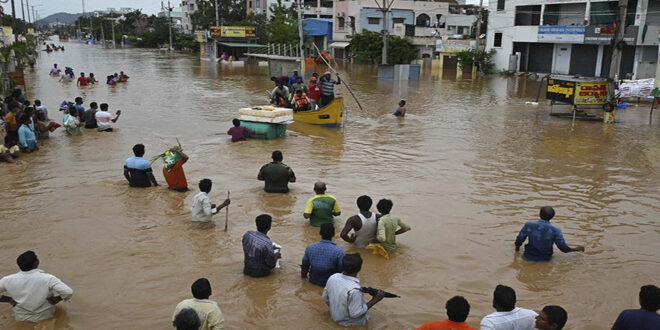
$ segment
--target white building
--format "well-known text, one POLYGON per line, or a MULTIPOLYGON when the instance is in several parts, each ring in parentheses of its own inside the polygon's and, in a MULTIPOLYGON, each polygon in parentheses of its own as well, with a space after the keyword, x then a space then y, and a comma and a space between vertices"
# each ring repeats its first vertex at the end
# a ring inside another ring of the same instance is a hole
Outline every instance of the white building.
MULTIPOLYGON (((436 52, 436 41, 442 37, 471 34, 472 25, 476 20, 477 7, 471 5, 460 5, 452 0, 421 1, 403 0, 395 0, 392 5, 387 15, 388 30, 390 34, 406 38, 417 48, 419 58, 432 57, 436 52)), ((382 31, 383 15, 374 0, 341 0, 336 2, 335 9, 335 19, 333 33, 332 55, 336 58, 344 58, 350 53, 348 49, 352 36, 365 30, 379 33, 382 31)))
MULTIPOLYGON (((332 18, 333 14, 333 6, 335 1, 321 0, 309 0, 303 1, 304 7, 303 18, 332 18)), ((278 0, 246 0, 247 13, 266 14, 268 19, 272 18, 272 13, 270 9, 278 4, 278 0)), ((282 7, 290 7, 297 1, 293 0, 281 0, 282 7)))
POLYGON ((194 28, 191 16, 198 9, 197 0, 182 0, 181 6, 182 10, 181 27, 184 33, 191 34, 194 32, 194 28))
MULTIPOLYGON (((618 1, 562 0, 490 0, 489 5, 490 10, 486 44, 487 50, 495 49, 494 63, 497 70, 523 71, 568 74, 578 74, 586 76, 606 76, 609 71, 612 48, 613 26, 617 11, 618 1)), ((660 34, 660 0, 628 0, 628 13, 626 19, 626 28, 620 72, 622 77, 629 76, 636 79, 648 78, 655 75, 658 58, 658 38, 660 34)))

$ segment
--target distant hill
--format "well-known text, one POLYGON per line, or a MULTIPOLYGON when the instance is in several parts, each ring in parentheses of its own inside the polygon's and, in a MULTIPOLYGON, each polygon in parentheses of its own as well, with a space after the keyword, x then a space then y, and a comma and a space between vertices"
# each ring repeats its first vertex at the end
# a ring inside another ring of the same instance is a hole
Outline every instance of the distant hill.
MULTIPOLYGON (((83 14, 77 13, 78 14, 73 14, 61 12, 62 13, 57 13, 53 14, 41 19, 36 22, 38 24, 48 24, 59 21, 59 22, 67 24, 72 24, 83 14)), ((85 13, 85 17, 86 16, 90 15, 90 13, 85 13)))

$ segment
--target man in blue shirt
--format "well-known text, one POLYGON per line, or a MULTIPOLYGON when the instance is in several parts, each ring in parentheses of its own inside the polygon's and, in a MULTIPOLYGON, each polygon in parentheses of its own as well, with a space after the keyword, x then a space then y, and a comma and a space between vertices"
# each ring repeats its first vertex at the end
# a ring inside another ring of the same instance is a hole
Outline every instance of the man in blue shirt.
POLYGON ((82 97, 76 97, 74 101, 75 101, 75 105, 74 107, 78 112, 79 117, 78 118, 82 121, 83 121, 85 117, 84 118, 85 113, 85 109, 83 105, 83 101, 82 97))
POLYGON ((245 233, 242 239, 242 244, 244 252, 244 274, 253 277, 264 277, 270 275, 273 268, 275 268, 277 261, 281 256, 280 252, 276 252, 273 243, 267 235, 268 231, 271 229, 272 217, 266 214, 261 214, 255 220, 258 231, 249 231, 245 233))
POLYGON ((660 308, 660 288, 654 285, 646 285, 641 287, 639 295, 639 302, 641 306, 641 309, 632 309, 621 312, 613 325, 612 330, 626 330, 649 329, 660 329, 660 316, 657 312, 660 308))
POLYGON ((342 260, 344 256, 344 251, 335 244, 332 240, 335 234, 335 229, 333 223, 323 223, 320 228, 320 233, 322 240, 307 246, 302 262, 301 277, 306 279, 309 272, 309 282, 316 285, 324 287, 329 277, 334 274, 342 272, 342 260))
POLYGON ((298 78, 300 78, 302 83, 304 80, 302 76, 300 75, 299 74, 297 69, 296 69, 292 71, 294 72, 293 73, 289 78, 287 87, 290 89, 292 85, 296 83, 298 78))
POLYGON ((525 245, 524 258, 529 261, 549 261, 553 253, 553 244, 556 244, 559 249, 564 253, 573 252, 584 252, 584 247, 578 246, 575 248, 570 248, 566 243, 560 229, 550 224, 550 220, 554 217, 556 211, 551 207, 547 206, 540 209, 540 220, 527 222, 521 230, 516 239, 515 243, 516 251, 519 251, 520 247, 527 238, 529 238, 529 243, 525 245))
POLYGON ((145 151, 145 146, 141 144, 137 144, 132 148, 135 156, 127 159, 124 166, 124 175, 131 187, 142 187, 159 186, 153 174, 150 162, 143 158, 145 151))

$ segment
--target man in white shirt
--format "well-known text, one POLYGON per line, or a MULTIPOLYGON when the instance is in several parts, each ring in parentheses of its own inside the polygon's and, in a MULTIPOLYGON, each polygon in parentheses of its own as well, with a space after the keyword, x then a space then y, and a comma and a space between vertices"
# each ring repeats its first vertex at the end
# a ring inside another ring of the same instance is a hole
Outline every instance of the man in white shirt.
POLYGON ((196 194, 193 199, 192 209, 191 207, 193 221, 200 222, 205 222, 212 221, 212 216, 222 209, 230 204, 230 200, 226 199, 222 204, 216 207, 215 205, 211 203, 208 194, 211 190, 212 186, 212 181, 206 178, 199 181, 199 185, 200 193, 196 194))
POLYGON ((205 278, 201 278, 192 283, 191 290, 194 298, 184 300, 176 306, 172 319, 174 324, 178 314, 183 310, 188 309, 194 309, 202 323, 198 330, 220 330, 224 329, 224 317, 217 303, 214 301, 208 299, 212 292, 210 282, 205 278))
POLYGON ((116 112, 116 116, 113 118, 111 114, 108 111, 108 107, 109 107, 107 103, 100 104, 100 111, 97 111, 94 115, 96 120, 99 131, 111 132, 113 131, 112 127, 112 123, 116 123, 121 113, 120 109, 116 112))
POLYGON ((63 300, 67 300, 73 295, 73 290, 56 277, 46 273, 42 270, 38 269, 39 261, 36 255, 33 251, 28 251, 17 257, 17 263, 22 272, 15 274, 6 276, 0 279, 0 293, 8 292, 10 296, 1 295, 0 301, 9 303, 13 306, 15 321, 39 322, 54 317, 56 304, 63 300))
POLYGON ((488 315, 483 318, 480 325, 480 330, 530 330, 534 329, 535 323, 535 319, 538 314, 532 310, 516 307, 516 292, 510 287, 502 285, 498 285, 494 290, 493 306, 496 310, 496 312, 488 315))
POLYGON ((357 274, 361 270, 362 262, 360 254, 346 254, 342 259, 343 273, 335 273, 329 278, 323 292, 323 298, 329 306, 331 316, 333 320, 340 325, 345 326, 362 326, 366 325, 368 318, 367 311, 384 298, 384 292, 380 290, 369 302, 365 302, 357 274))

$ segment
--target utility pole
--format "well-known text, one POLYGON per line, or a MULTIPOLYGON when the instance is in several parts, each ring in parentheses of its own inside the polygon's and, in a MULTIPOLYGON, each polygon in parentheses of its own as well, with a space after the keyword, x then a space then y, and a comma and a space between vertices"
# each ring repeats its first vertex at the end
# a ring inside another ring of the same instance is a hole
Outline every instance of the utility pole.
MULTIPOLYGON (((218 5, 217 0, 214 0, 215 12, 216 26, 220 26, 219 17, 218 5)), ((217 39, 214 38, 214 49, 213 58, 214 60, 217 58, 218 52, 218 44, 217 39)), ((221 29, 220 33, 222 33, 222 27, 219 28, 221 29)), ((261 0, 257 0, 259 1, 261 0)))
POLYGON ((13 0, 11 0, 12 13, 13 19, 13 31, 16 43, 18 40, 18 33, 16 27, 16 20, 17 22, 16 16, 15 1, 13 0))
POLYGON ((32 16, 35 29, 35 33, 37 30, 37 24, 36 26, 37 17, 35 13, 35 6, 31 6, 32 8, 32 16))
POLYGON ((28 22, 29 24, 31 20, 30 17, 30 9, 29 0, 26 0, 27 15, 28 17, 28 22))
POLYGON ((303 28, 303 24, 302 15, 304 8, 303 4, 303 0, 298 0, 298 22, 299 42, 301 66, 304 65, 304 45, 303 28))
POLYGON ((481 50, 481 37, 480 39, 481 31, 481 27, 483 19, 483 0, 480 0, 480 2, 478 12, 477 22, 475 34, 476 40, 476 49, 477 51, 481 50))
MULTIPOLYGON (((24 4, 23 0, 21 0, 21 6, 22 14, 22 18, 25 24, 25 22, 26 17, 25 15, 24 4)), ((27 29, 27 26, 25 25, 25 29, 27 29)), ((24 34, 26 31, 28 30, 24 31, 24 34)))
POLYGON ((620 69, 621 58, 623 49, 619 48, 619 45, 623 43, 625 31, 625 26, 627 10, 628 0, 619 0, 618 5, 618 13, 616 23, 615 38, 614 45, 612 48, 612 53, 610 66, 609 71, 609 78, 613 79, 617 79, 619 75, 620 69))
POLYGON ((381 64, 383 65, 387 65, 387 50, 388 46, 387 39, 388 33, 387 16, 387 12, 389 8, 388 3, 387 5, 387 0, 383 0, 383 4, 381 9, 383 13, 383 24, 382 41, 383 45, 382 52, 382 57, 381 64))
MULTIPOLYGON (((173 51, 172 34, 172 25, 171 14, 172 8, 170 5, 170 1, 168 0, 168 19, 169 37, 169 51, 173 51)), ((216 10, 217 12, 217 7, 216 10)))

